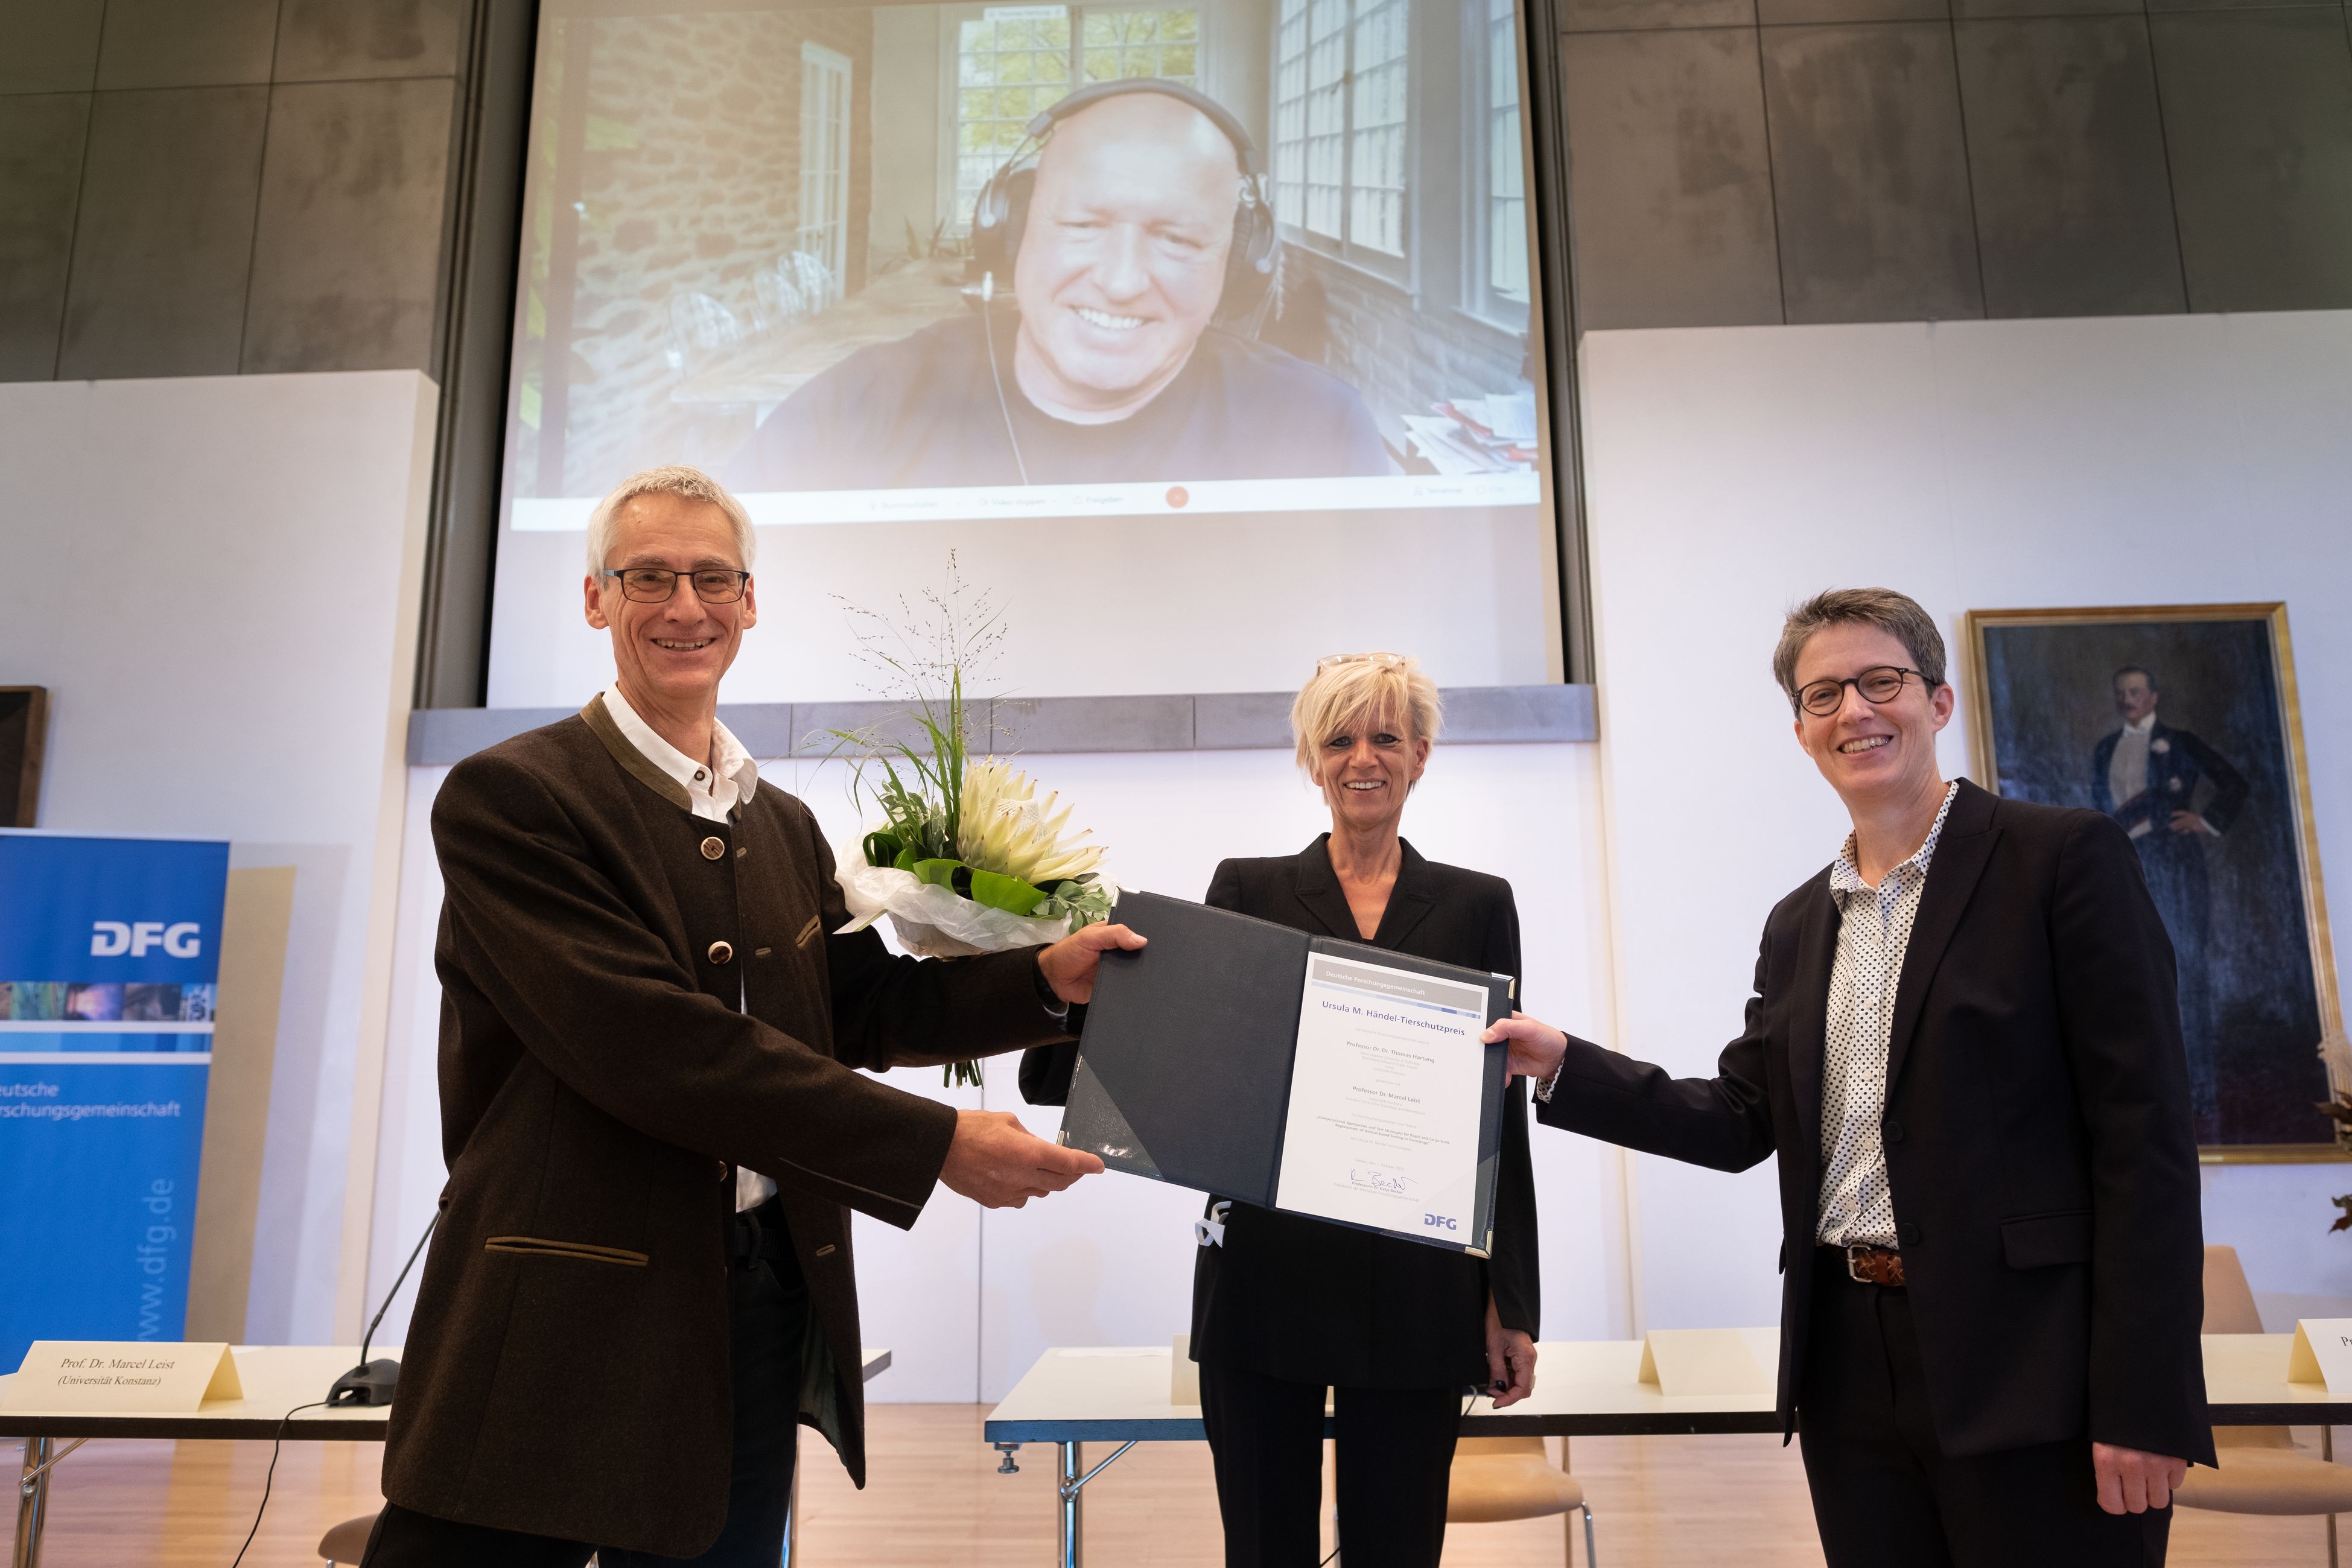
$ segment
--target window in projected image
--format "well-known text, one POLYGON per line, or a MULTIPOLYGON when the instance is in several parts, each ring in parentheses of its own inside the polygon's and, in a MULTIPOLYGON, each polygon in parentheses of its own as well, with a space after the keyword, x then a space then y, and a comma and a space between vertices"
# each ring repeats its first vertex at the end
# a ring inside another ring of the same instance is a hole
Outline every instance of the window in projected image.
POLYGON ((575 529, 616 479, 652 462, 693 461, 730 484, 762 524, 1534 507, 1541 497, 1517 22, 1508 0, 1201 0, 1197 5, 773 6, 552 0, 542 14, 506 483, 509 526, 527 531, 575 529))

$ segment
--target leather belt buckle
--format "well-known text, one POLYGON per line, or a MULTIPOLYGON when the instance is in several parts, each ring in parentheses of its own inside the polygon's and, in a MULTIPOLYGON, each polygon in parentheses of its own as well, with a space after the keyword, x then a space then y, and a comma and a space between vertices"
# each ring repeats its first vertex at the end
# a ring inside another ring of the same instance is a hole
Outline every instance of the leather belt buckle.
POLYGON ((1889 1288, 1905 1288, 1906 1281, 1902 1257, 1896 1249, 1868 1244, 1853 1244, 1844 1249, 1848 1274, 1854 1281, 1889 1288))

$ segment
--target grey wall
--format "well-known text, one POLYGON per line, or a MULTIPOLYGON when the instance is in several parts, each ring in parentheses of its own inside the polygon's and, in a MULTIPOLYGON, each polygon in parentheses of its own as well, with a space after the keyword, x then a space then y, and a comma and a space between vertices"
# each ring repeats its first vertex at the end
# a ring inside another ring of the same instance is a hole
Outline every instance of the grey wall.
POLYGON ((1579 329, 2297 309, 2352 307, 2352 34, 2343 5, 2269 5, 2186 0, 1559 0, 1579 329))
POLYGON ((423 369, 433 374, 446 207, 467 5, 460 0, 0 0, 0 380, 96 379, 325 370, 423 369))

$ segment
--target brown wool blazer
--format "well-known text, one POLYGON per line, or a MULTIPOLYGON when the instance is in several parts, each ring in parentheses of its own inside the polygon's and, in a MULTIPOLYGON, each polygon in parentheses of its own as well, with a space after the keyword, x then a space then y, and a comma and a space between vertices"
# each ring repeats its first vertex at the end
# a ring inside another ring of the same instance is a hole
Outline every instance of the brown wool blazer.
POLYGON ((849 1210, 910 1228, 935 1185, 956 1125, 953 1109, 886 1086, 855 1071, 1002 1052, 1065 1038, 1040 1004, 1034 949, 944 962, 890 956, 875 932, 832 936, 848 921, 827 845, 803 803, 765 783, 722 824, 693 817, 683 789, 623 739, 598 699, 578 716, 520 737, 457 764, 439 791, 431 821, 446 891, 436 956, 443 993, 439 1077, 448 1181, 418 1296, 386 1447, 383 1488, 392 1501, 446 1519, 677 1557, 697 1555, 718 1537, 728 1502, 731 1416, 728 1264, 736 1165, 776 1177, 814 1311, 801 1415, 830 1437, 856 1482, 864 1484, 861 1354, 849 1210))

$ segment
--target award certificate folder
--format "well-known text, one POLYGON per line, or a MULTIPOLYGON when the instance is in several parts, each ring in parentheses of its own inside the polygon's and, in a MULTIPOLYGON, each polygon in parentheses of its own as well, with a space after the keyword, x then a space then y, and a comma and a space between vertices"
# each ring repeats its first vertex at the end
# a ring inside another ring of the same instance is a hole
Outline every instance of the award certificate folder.
POLYGON ((1150 940, 1139 952, 1105 954, 1087 1012, 1060 1142, 1098 1155, 1108 1167, 1257 1205, 1484 1256, 1489 1253, 1508 1049, 1479 1042, 1486 1027, 1510 1013, 1514 978, 1428 961, 1156 894, 1122 894, 1115 917, 1150 940))

